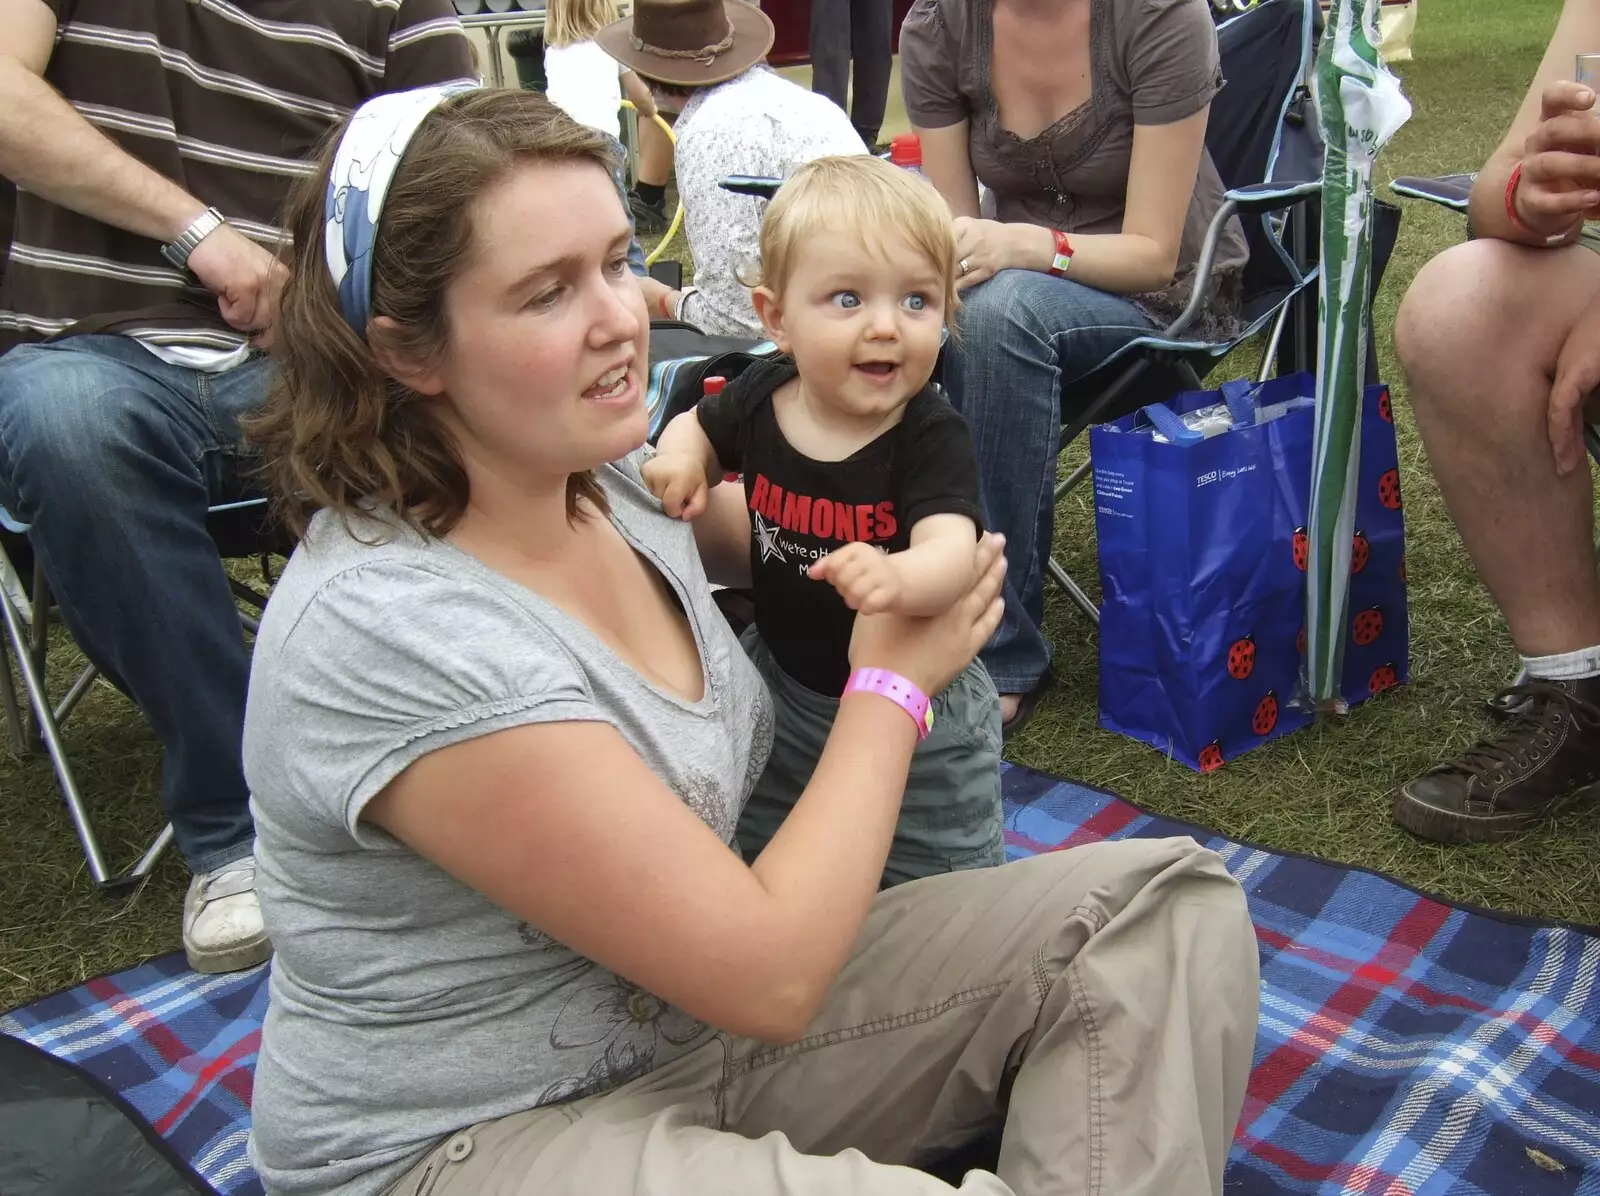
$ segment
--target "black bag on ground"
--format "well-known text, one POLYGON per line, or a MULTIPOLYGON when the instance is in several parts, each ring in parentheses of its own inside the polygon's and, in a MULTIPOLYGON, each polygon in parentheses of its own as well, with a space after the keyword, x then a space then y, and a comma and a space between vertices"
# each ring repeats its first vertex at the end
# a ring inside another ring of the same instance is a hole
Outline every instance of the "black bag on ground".
POLYGON ((0 1034, 0 1195, 16 1196, 216 1196, 214 1190, 117 1096, 87 1073, 19 1039, 0 1034))

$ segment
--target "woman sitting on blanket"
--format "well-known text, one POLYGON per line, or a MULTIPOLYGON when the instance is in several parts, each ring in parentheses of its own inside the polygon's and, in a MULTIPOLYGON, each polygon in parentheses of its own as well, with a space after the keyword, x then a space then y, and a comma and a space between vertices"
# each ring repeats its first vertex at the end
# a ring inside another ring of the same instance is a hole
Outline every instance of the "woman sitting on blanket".
MULTIPOLYGON (((749 583, 749 530, 740 487, 719 486, 693 528, 666 516, 643 483, 648 312, 626 261, 628 229, 605 140, 528 91, 436 89, 377 98, 357 112, 292 205, 295 262, 281 314, 281 384, 256 429, 283 512, 303 537, 267 609, 258 641, 243 749, 257 817, 261 904, 277 950, 254 1094, 252 1156, 272 1196, 928 1194, 952 1189, 912 1167, 1003 1126, 999 1174, 971 1173, 965 1192, 1217 1193, 1251 1063, 1258 957, 1241 893, 1216 856, 1186 839, 1108 843, 877 891, 917 733, 901 705, 874 692, 847 694, 811 783, 769 846, 748 866, 730 846, 736 819, 771 745, 771 703, 712 599, 708 582, 749 583)), ((1002 556, 989 538, 973 589, 938 618, 858 618, 850 658, 932 694, 958 674, 998 623, 1002 556)))

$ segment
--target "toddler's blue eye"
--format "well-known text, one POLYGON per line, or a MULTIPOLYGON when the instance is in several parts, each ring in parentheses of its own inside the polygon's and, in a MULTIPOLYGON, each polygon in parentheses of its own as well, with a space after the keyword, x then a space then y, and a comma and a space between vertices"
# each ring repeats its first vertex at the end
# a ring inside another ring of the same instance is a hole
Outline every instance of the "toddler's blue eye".
POLYGON ((925 296, 919 293, 914 293, 906 297, 905 304, 910 310, 917 311, 921 311, 925 309, 927 305, 927 301, 925 296))
POLYGON ((841 308, 852 309, 860 306, 860 299, 854 291, 839 291, 832 296, 833 302, 841 308))

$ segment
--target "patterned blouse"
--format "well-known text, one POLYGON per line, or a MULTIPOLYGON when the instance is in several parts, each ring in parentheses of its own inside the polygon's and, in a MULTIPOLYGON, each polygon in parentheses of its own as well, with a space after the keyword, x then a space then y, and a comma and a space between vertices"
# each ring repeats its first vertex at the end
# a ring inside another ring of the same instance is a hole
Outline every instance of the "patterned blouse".
POLYGON ((718 183, 733 174, 784 178, 808 161, 825 156, 865 154, 867 150, 844 111, 828 100, 761 66, 733 79, 695 94, 683 109, 676 125, 675 172, 685 215, 685 230, 694 261, 696 291, 686 301, 682 318, 709 333, 757 338, 765 336, 745 287, 738 281, 744 265, 757 262, 764 201, 723 190, 718 183))

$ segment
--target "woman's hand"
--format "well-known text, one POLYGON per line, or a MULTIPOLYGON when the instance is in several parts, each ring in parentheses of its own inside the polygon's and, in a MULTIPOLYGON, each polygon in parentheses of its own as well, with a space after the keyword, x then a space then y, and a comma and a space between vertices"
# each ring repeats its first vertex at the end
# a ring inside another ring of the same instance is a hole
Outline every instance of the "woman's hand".
POLYGON ((987 533, 978 546, 974 585, 944 613, 929 619, 895 614, 857 615, 849 652, 852 668, 878 667, 902 674, 929 695, 940 692, 965 668, 998 627, 1004 606, 1000 596, 1005 574, 1004 537, 987 533))
POLYGON ((957 288, 963 290, 987 280, 1000 270, 1014 267, 1016 255, 1011 226, 992 220, 957 217, 954 222, 957 238, 957 288))
POLYGON ((1524 142, 1521 177, 1513 199, 1517 217, 1526 228, 1539 236, 1552 237, 1572 231, 1584 215, 1600 207, 1600 121, 1592 111, 1596 98, 1593 90, 1570 81, 1555 81, 1542 91, 1540 121, 1524 142))

